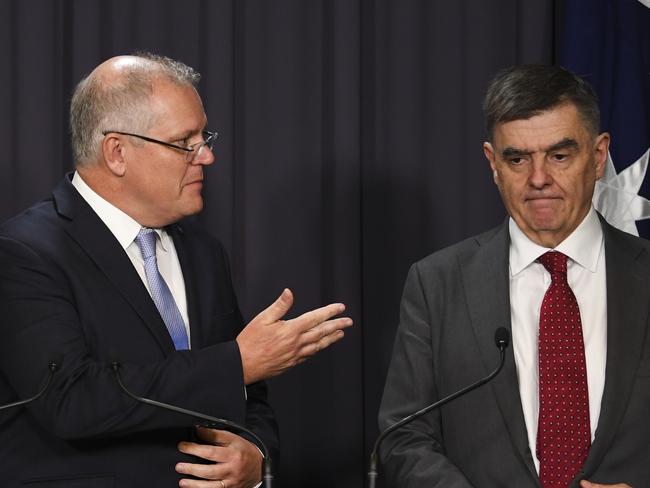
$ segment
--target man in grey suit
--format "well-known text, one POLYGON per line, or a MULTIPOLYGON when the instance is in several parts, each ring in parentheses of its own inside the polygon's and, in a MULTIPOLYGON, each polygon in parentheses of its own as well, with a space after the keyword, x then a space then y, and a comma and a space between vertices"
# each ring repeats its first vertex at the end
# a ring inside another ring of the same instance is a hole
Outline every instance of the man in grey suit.
POLYGON ((412 266, 405 284, 398 331, 379 416, 381 429, 490 373, 499 359, 493 338, 496 328, 507 327, 512 337, 504 368, 493 382, 460 398, 389 435, 381 452, 385 474, 394 487, 517 487, 646 487, 650 485, 650 350, 648 340, 650 292, 650 243, 611 227, 591 206, 595 183, 604 173, 610 135, 599 132, 599 114, 596 95, 585 81, 558 66, 519 66, 502 71, 491 83, 484 104, 489 142, 482 147, 510 218, 499 227, 435 253, 412 266))

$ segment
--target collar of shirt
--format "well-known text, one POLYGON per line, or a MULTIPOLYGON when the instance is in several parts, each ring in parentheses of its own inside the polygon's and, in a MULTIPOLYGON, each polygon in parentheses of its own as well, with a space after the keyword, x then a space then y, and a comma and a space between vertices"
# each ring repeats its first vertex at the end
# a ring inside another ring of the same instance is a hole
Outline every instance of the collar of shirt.
MULTIPOLYGON (((127 214, 106 200, 94 191, 81 177, 78 172, 75 172, 72 180, 72 184, 79 193, 95 212, 108 228, 125 250, 133 243, 142 226, 135 220, 127 214)), ((154 229, 160 238, 159 241, 163 251, 167 251, 169 247, 169 243, 170 235, 163 229, 154 229)))
MULTIPOLYGON (((592 272, 596 272, 599 255, 602 249, 603 233, 599 218, 592 206, 587 215, 575 230, 554 249, 563 253, 576 263, 592 272)), ((551 249, 539 245, 530 240, 517 225, 511 217, 509 223, 509 231, 511 240, 509 265, 510 269, 510 277, 515 276, 535 261, 539 257, 551 249)))

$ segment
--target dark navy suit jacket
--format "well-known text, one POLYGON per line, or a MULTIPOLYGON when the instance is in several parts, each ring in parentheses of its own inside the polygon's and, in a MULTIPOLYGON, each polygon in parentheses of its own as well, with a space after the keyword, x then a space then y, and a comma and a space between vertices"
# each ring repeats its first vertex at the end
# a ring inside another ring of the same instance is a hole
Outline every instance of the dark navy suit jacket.
POLYGON ((232 286, 227 259, 222 244, 189 222, 169 226, 184 276, 191 329, 192 351, 177 352, 152 299, 120 244, 65 177, 50 199, 39 203, 0 227, 0 404, 33 395, 42 383, 50 360, 63 359, 46 396, 26 407, 0 413, 0 477, 2 486, 36 486, 40 488, 165 487, 179 486, 174 464, 188 458, 176 450, 178 441, 193 439, 193 419, 136 403, 121 391, 109 366, 112 361, 120 361, 123 381, 136 394, 242 423, 254 429, 273 449, 277 448, 277 429, 263 383, 248 386, 246 399, 239 349, 234 339, 244 325, 232 286))

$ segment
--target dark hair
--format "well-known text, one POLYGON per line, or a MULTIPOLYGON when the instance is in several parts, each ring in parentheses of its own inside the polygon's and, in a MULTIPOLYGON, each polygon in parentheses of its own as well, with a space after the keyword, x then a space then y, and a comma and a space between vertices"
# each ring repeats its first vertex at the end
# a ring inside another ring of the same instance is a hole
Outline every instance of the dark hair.
POLYGON ((590 84, 570 71, 558 66, 534 65, 520 65, 511 67, 499 72, 489 85, 483 104, 488 139, 492 140, 495 125, 511 121, 527 119, 563 104, 568 103, 575 105, 588 131, 595 136, 599 133, 600 115, 597 96, 590 84))

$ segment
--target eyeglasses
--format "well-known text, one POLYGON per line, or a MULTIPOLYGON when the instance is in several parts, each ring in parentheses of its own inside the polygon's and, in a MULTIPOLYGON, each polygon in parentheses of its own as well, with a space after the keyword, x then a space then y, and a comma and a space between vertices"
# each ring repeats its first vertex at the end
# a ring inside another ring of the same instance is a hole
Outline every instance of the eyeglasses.
POLYGON ((210 150, 212 150, 215 141, 218 137, 218 132, 211 132, 206 130, 202 131, 203 140, 185 147, 173 144, 141 135, 121 131, 107 130, 101 133, 105 136, 110 133, 114 133, 138 138, 145 141, 158 144, 185 152, 186 153, 185 160, 187 163, 191 163, 202 153, 204 148, 206 147, 210 150))

